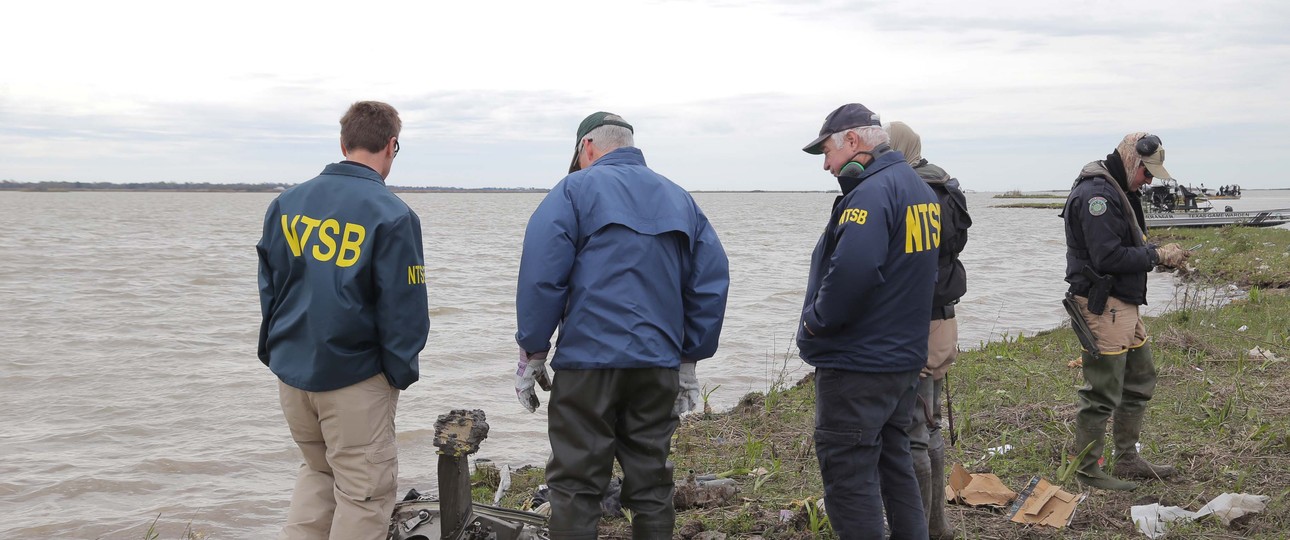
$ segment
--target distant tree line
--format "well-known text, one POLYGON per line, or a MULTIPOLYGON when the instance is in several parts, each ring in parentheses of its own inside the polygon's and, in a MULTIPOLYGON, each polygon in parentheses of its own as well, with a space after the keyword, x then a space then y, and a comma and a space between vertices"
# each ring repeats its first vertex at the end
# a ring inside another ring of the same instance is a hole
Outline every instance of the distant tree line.
POLYGON ((170 182, 152 182, 130 183, 48 181, 36 182, 20 182, 5 180, 0 182, 0 190, 13 191, 202 191, 225 192, 266 192, 281 191, 291 185, 283 183, 232 183, 186 182, 182 183, 170 182))
MULTIPOLYGON (((252 183, 166 182, 146 182, 136 183, 44 181, 40 182, 18 182, 11 180, 2 180, 0 184, 0 191, 34 191, 51 192, 74 191, 179 191, 202 192, 276 192, 284 190, 294 185, 286 183, 252 183)), ((390 186, 391 191, 402 192, 499 192, 544 193, 550 190, 543 188, 469 188, 426 186, 390 186)))

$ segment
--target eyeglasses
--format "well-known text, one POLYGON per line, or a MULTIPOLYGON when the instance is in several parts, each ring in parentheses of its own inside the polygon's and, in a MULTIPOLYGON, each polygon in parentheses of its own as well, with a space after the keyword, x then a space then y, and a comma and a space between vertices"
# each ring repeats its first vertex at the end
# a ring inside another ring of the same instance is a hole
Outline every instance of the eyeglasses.
POLYGON ((399 153, 400 147, 398 139, 394 139, 394 153, 395 157, 399 153))
POLYGON ((1144 165, 1142 165, 1143 167, 1145 177, 1148 181, 1154 178, 1153 175, 1149 169, 1144 165))

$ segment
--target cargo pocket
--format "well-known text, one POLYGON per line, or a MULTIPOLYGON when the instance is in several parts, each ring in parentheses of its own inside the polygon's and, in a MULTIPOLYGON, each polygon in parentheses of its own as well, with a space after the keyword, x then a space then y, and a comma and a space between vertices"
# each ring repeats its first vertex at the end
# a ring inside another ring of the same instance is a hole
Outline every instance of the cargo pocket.
POLYGON ((827 477, 840 478, 853 478, 859 476, 862 468, 874 469, 878 456, 878 429, 836 430, 817 427, 814 431, 817 456, 820 463, 822 474, 827 477))
POLYGON ((396 489, 397 473, 397 448, 394 437, 389 438, 363 446, 341 449, 332 458, 337 488, 352 500, 361 501, 371 500, 392 492, 396 489))

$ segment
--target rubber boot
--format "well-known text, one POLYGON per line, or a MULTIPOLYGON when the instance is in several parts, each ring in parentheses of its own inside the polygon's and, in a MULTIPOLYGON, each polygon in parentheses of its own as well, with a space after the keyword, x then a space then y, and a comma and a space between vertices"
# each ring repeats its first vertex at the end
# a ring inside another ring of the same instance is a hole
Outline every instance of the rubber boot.
POLYGON ((1072 454, 1079 462, 1077 473, 1077 480, 1083 485, 1094 488, 1121 491, 1129 491, 1137 488, 1137 484, 1133 482, 1120 480, 1107 473, 1097 464, 1103 454, 1105 434, 1105 420, 1095 425, 1077 425, 1075 433, 1075 440, 1072 454), (1089 448, 1088 452, 1084 453, 1085 448, 1089 448), (1084 452, 1083 458, 1078 457, 1084 452))
POLYGON ((1121 478, 1150 479, 1161 479, 1173 476, 1177 472, 1174 467, 1166 465, 1155 465, 1142 458, 1136 448, 1140 435, 1143 422, 1143 415, 1139 413, 1133 414, 1117 413, 1114 418, 1113 429, 1113 435, 1115 446, 1116 459, 1113 469, 1114 475, 1121 478))
POLYGON ((927 512, 934 498, 932 477, 934 476, 931 464, 930 455, 930 449, 922 455, 915 455, 913 461, 915 474, 918 484, 925 512, 927 512))
POLYGON ((929 525, 929 536, 931 540, 951 540, 955 537, 953 531, 946 518, 945 511, 945 473, 944 448, 943 444, 937 447, 929 449, 928 453, 931 463, 931 497, 924 496, 924 503, 929 525))

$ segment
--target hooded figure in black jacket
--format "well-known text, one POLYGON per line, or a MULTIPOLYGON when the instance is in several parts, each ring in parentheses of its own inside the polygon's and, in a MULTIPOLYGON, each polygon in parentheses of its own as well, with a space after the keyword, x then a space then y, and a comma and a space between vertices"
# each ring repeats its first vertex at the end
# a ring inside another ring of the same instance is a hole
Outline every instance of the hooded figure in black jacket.
POLYGON ((953 530, 946 519, 944 511, 944 439, 941 432, 941 411, 940 400, 946 375, 957 354, 957 322, 955 318, 955 306, 966 291, 966 272, 959 256, 967 242, 967 231, 972 222, 967 210, 966 199, 956 179, 921 156, 921 137, 905 123, 897 121, 886 126, 893 149, 902 153, 908 163, 936 194, 940 202, 940 247, 938 255, 938 276, 933 297, 926 366, 922 370, 918 391, 918 401, 913 410, 913 428, 910 434, 910 445, 928 524, 930 538, 934 540, 954 538, 953 530))

